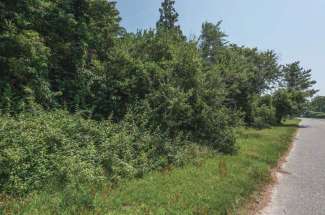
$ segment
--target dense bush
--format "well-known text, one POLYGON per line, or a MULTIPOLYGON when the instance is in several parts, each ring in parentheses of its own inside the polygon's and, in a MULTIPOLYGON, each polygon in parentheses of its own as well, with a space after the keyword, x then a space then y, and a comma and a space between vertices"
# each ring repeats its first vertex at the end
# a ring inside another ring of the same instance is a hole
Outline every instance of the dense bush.
POLYGON ((254 122, 253 126, 257 128, 266 128, 271 126, 275 124, 276 123, 275 114, 275 109, 271 106, 263 105, 261 106, 256 108, 254 122))
POLYGON ((116 124, 109 121, 97 122, 90 120, 86 120, 79 116, 72 116, 60 111, 60 112, 20 115, 14 118, 10 117, 1 117, 0 124, 0 191, 12 194, 22 194, 43 188, 50 183, 55 187, 62 187, 88 183, 97 183, 107 179, 114 183, 123 178, 140 176, 144 173, 154 169, 158 169, 171 164, 180 165, 185 161, 186 152, 192 145, 178 137, 169 140, 161 133, 149 133, 131 124, 124 122, 116 124))
POLYGON ((252 115, 253 117, 253 123, 252 125, 257 128, 266 128, 276 124, 277 123, 276 118, 276 110, 274 106, 273 105, 273 100, 272 96, 268 95, 264 95, 263 97, 257 98, 254 104, 254 107, 252 115))
POLYGON ((285 119, 289 117, 299 116, 305 112, 307 107, 307 100, 304 91, 295 91, 288 89, 279 89, 274 93, 273 100, 273 104, 276 110, 276 118, 278 123, 280 123, 282 119, 285 119))

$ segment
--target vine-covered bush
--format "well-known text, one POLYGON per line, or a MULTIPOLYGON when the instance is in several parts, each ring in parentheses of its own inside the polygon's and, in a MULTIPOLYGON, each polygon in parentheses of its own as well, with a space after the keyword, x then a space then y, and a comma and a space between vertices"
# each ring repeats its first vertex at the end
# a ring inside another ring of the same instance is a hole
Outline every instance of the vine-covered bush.
POLYGON ((99 183, 105 180, 114 183, 124 178, 141 176, 150 170, 159 169, 171 164, 180 165, 187 161, 186 152, 192 145, 177 136, 172 140, 159 133, 151 133, 137 127, 130 123, 123 122, 116 124, 109 121, 98 122, 84 119, 79 116, 73 116, 63 111, 47 113, 20 115, 14 118, 1 116, 0 125, 0 192, 18 195, 41 189, 50 184, 54 187, 59 187, 63 188, 68 185, 77 184, 99 183))

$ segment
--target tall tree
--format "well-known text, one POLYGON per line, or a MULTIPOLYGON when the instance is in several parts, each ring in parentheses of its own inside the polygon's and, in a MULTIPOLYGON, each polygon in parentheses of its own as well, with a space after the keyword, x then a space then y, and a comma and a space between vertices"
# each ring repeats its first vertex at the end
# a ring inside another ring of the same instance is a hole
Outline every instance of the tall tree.
POLYGON ((160 14, 160 18, 158 22, 157 23, 157 29, 161 28, 161 27, 169 29, 178 28, 180 27, 176 24, 178 22, 178 18, 179 14, 176 11, 175 6, 174 8, 175 0, 164 0, 161 5, 161 7, 159 10, 160 14))
POLYGON ((299 115, 306 111, 308 106, 308 99, 312 97, 318 91, 312 88, 315 85, 316 81, 312 80, 311 70, 306 70, 301 66, 299 61, 293 63, 285 65, 282 69, 282 73, 283 79, 281 88, 276 91, 274 95, 274 104, 276 108, 276 113, 278 122, 281 122, 282 119, 288 116, 292 116, 299 115))
POLYGON ((50 89, 48 78, 48 60, 50 55, 50 51, 41 35, 33 28, 33 24, 37 19, 37 15, 40 9, 44 9, 44 2, 40 1, 32 1, 28 0, 24 1, 11 1, 7 0, 0 3, 0 24, 1 22, 0 32, 0 111, 10 112, 15 111, 23 111, 27 109, 32 109, 40 104, 48 108, 52 102, 52 96, 50 89))
POLYGON ((228 36, 221 30, 220 26, 222 22, 223 21, 220 21, 216 24, 215 24, 207 22, 203 23, 202 26, 201 35, 199 39, 200 41, 200 46, 199 44, 202 54, 202 56, 207 63, 211 65, 212 64, 217 63, 218 59, 218 54, 219 54, 226 43, 226 39, 224 39, 228 36))
POLYGON ((160 15, 160 17, 157 23, 156 22, 156 27, 158 32, 163 32, 167 30, 168 31, 173 31, 182 36, 182 33, 179 25, 177 24, 179 15, 176 10, 175 7, 175 0, 164 0, 161 5, 161 8, 159 9, 160 15))
POLYGON ((46 0, 5 0, 0 2, 0 73, 2 78, 0 82, 0 94, 7 93, 1 100, 10 101, 9 97, 16 98, 11 100, 12 106, 18 103, 24 103, 25 97, 32 98, 45 107, 51 106, 52 103, 67 104, 71 111, 75 107, 90 108, 94 99, 93 86, 97 79, 103 79, 105 71, 104 67, 114 55, 114 44, 122 30, 119 25, 120 17, 114 1, 102 0, 60 0, 56 1, 46 0))
POLYGON ((316 80, 312 80, 312 73, 311 75, 312 70, 309 69, 307 70, 300 66, 300 62, 296 60, 296 62, 283 66, 283 70, 282 70, 284 78, 284 84, 287 89, 291 91, 300 91, 305 93, 307 98, 308 97, 312 97, 316 92, 318 91, 311 88, 316 84, 316 80))
POLYGON ((91 1, 85 0, 62 0, 57 2, 54 6, 49 9, 43 21, 38 26, 38 31, 46 38, 46 42, 53 52, 50 62, 50 75, 51 85, 53 90, 62 92, 62 96, 58 99, 60 104, 67 104, 70 110, 76 107, 91 108, 92 87, 97 79, 104 77, 104 64, 108 63, 114 46, 114 41, 121 30, 119 24, 120 18, 114 2, 103 0, 95 0, 91 1))

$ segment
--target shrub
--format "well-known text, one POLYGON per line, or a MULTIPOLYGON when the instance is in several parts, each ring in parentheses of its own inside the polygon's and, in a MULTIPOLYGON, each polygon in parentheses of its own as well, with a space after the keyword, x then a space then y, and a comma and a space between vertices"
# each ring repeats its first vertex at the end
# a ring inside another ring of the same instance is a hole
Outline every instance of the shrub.
POLYGON ((180 165, 186 161, 185 149, 192 146, 186 142, 182 141, 182 137, 168 138, 162 134, 151 132, 141 129, 130 122, 123 122, 116 124, 109 121, 96 122, 92 120, 88 120, 76 115, 70 115, 62 111, 56 112, 19 115, 15 118, 2 116, 0 123, 0 191, 14 195, 20 195, 45 188, 50 184, 54 187, 64 188, 68 186, 78 186, 84 184, 99 184, 106 180, 115 183, 124 178, 141 176, 146 172, 154 169, 158 169, 170 164, 180 165))
POLYGON ((263 128, 267 128, 271 126, 276 124, 276 110, 274 106, 273 105, 273 97, 270 95, 263 95, 265 96, 258 97, 254 97, 251 105, 252 107, 252 115, 251 113, 252 118, 252 122, 251 126, 261 129, 263 128))
POLYGON ((259 107, 256 108, 255 113, 254 123, 253 125, 254 127, 262 129, 263 128, 267 128, 275 124, 276 122, 275 114, 275 110, 272 106, 268 106, 264 104, 259 107))

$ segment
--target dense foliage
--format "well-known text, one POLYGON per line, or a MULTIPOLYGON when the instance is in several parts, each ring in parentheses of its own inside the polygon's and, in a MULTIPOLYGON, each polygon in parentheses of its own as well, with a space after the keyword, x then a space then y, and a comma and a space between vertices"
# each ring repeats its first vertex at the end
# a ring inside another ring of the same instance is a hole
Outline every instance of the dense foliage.
POLYGON ((0 5, 0 112, 4 115, 0 124, 0 191, 12 194, 20 194, 40 189, 50 180, 65 186, 67 181, 76 180, 101 180, 107 176, 112 182, 117 178, 140 175, 150 170, 184 162, 186 148, 194 144, 209 147, 220 153, 236 153, 234 128, 243 124, 262 128, 281 122, 284 118, 302 113, 309 99, 315 92, 312 87, 315 83, 311 78, 311 70, 304 70, 297 62, 281 67, 273 50, 261 51, 256 48, 242 47, 227 41, 227 36, 221 29, 221 21, 215 24, 207 22, 202 25, 202 31, 198 40, 188 40, 181 30, 173 0, 164 0, 160 9, 160 16, 155 29, 129 33, 119 25, 120 18, 115 2, 104 0, 2 0, 0 5), (65 112, 51 112, 58 109, 62 109, 79 116, 70 116, 65 112))
POLYGON ((276 126, 271 129, 258 130, 250 128, 241 129, 240 135, 238 135, 238 144, 241 148, 236 155, 200 156, 195 162, 180 168, 169 167, 160 172, 147 173, 144 177, 133 180, 127 180, 121 183, 118 187, 111 189, 110 186, 98 187, 91 185, 86 186, 82 185, 77 189, 70 189, 49 192, 48 190, 33 193, 22 199, 9 200, 3 207, 3 214, 20 214, 33 215, 56 214, 115 214, 132 215, 155 214, 207 214, 224 215, 228 213, 235 214, 251 214, 251 209, 242 211, 242 205, 246 209, 247 199, 250 199, 252 194, 258 192, 264 184, 270 183, 270 169, 277 165, 278 160, 288 149, 298 127, 299 120, 288 120, 281 126, 276 126))
POLYGON ((1 117, 0 123, 0 190, 8 193, 17 195, 44 188, 49 184, 53 187, 75 186, 85 184, 95 184, 107 179, 112 182, 118 182, 123 178, 138 177, 151 170, 161 168, 168 165, 180 165, 191 157, 195 151, 195 145, 177 138, 171 139, 160 134, 141 130, 130 122, 123 122, 118 124, 107 121, 99 122, 83 119, 78 116, 70 116, 64 112, 43 113, 35 115, 28 114, 21 115, 16 118, 8 117, 1 117))

